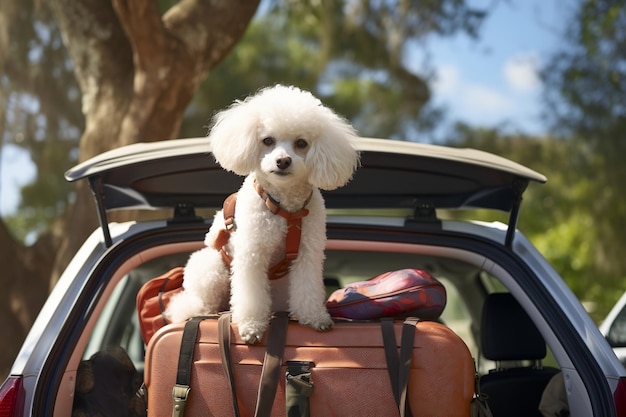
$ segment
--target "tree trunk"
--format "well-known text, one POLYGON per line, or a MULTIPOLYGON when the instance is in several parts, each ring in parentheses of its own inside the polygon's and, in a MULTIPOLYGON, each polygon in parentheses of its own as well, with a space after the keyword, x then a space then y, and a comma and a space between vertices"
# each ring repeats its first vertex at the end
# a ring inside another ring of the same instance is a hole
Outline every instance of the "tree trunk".
MULTIPOLYGON (((56 18, 75 66, 75 70, 83 95, 83 109, 86 119, 86 129, 80 141, 80 159, 83 160, 109 149, 137 142, 177 138, 184 110, 208 72, 223 59, 242 36, 258 5, 258 0, 182 0, 161 15, 156 0, 113 0, 107 3, 100 0, 54 0, 53 5, 56 18)), ((58 252, 51 280, 53 285, 80 245, 97 224, 91 195, 86 184, 78 184, 76 202, 66 217, 67 233, 58 252)))
POLYGON ((3 333, 7 336, 0 339, 0 377, 7 375, 22 343, 48 294, 48 281, 55 254, 51 249, 54 245, 50 234, 45 235, 34 245, 26 248, 14 240, 4 222, 0 220, 0 263, 3 269, 3 288, 0 292, 0 315, 3 325, 3 333))
MULTIPOLYGON (((242 36, 256 10, 259 0, 181 0, 161 15, 157 0, 51 0, 50 5, 72 60, 82 95, 82 107, 86 126, 79 144, 79 159, 83 160, 110 149, 136 142, 177 138, 185 109, 208 72, 226 56, 242 36)), ((7 327, 4 331, 11 336, 0 341, 0 372, 6 373, 47 294, 47 281, 52 286, 85 239, 98 224, 92 196, 85 182, 77 184, 75 202, 58 225, 58 232, 46 232, 33 247, 23 247, 14 241, 0 218, 0 263, 15 275, 2 282, 7 286, 0 294, 0 316, 7 327)))

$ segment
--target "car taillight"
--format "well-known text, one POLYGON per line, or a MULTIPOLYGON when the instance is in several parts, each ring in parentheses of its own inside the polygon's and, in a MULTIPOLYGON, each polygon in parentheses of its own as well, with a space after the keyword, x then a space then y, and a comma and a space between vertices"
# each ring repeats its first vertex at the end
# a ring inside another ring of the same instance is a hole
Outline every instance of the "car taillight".
POLYGON ((626 378, 620 378, 616 389, 614 392, 614 400, 616 411, 617 417, 626 417, 626 378))
POLYGON ((15 417, 20 416, 23 412, 24 393, 23 389, 22 378, 21 376, 9 376, 5 381, 0 388, 0 417, 15 417))

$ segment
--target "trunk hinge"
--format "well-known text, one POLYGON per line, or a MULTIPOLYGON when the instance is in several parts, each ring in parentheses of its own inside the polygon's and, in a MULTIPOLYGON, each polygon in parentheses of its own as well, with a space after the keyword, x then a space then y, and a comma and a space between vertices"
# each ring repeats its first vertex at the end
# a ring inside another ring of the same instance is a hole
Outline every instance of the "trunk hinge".
POLYGON ((519 213, 522 200, 522 196, 529 183, 528 180, 524 180, 519 178, 517 178, 513 181, 512 188, 514 198, 509 217, 509 221, 505 239, 505 247, 511 249, 516 230, 519 213))
POLYGON ((441 228, 441 221, 437 218, 436 209, 433 203, 426 201, 418 201, 415 207, 414 215, 412 218, 408 218, 405 222, 405 224, 419 225, 421 227, 427 227, 425 228, 433 227, 437 229, 441 228))
POLYGON ((174 208, 174 212, 172 217, 167 220, 168 224, 177 223, 202 222, 204 221, 204 218, 196 215, 194 206, 186 203, 178 203, 174 208))
POLYGON ((108 219, 106 213, 106 209, 104 203, 104 193, 102 185, 102 181, 100 176, 92 176, 88 178, 90 187, 96 203, 98 218, 104 237, 104 242, 106 247, 109 248, 112 246, 112 240, 108 223, 108 219))

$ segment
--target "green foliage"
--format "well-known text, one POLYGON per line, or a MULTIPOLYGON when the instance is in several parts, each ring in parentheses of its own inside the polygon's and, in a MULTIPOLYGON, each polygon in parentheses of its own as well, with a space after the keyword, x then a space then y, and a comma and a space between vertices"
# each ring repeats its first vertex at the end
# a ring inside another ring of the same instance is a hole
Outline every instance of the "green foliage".
POLYGON ((38 233, 48 228, 54 219, 61 215, 68 201, 72 187, 63 179, 63 172, 76 163, 78 140, 84 127, 80 103, 81 95, 73 73, 71 63, 61 40, 60 34, 46 7, 37 7, 31 0, 20 2, 14 22, 10 27, 10 54, 4 63, 4 71, 0 72, 1 100, 5 99, 4 129, 0 134, 2 144, 10 143, 28 151, 37 169, 36 177, 33 182, 23 187, 20 205, 17 213, 6 220, 15 236, 21 240, 30 233, 38 233))
POLYGON ((553 57, 543 72, 543 76, 546 83, 546 98, 555 127, 566 133, 568 137, 576 137, 589 145, 591 149, 607 156, 614 152, 623 152, 626 148, 626 141, 620 133, 626 126, 626 108, 623 97, 626 92, 626 5, 620 0, 586 0, 581 2, 581 6, 568 33, 568 44, 553 57))
POLYGON ((582 0, 567 33, 565 46, 553 56, 543 72, 548 115, 552 121, 556 132, 570 140, 580 151, 584 163, 573 166, 569 180, 569 193, 580 192, 579 207, 592 221, 588 233, 594 236, 592 254, 594 269, 586 278, 598 282, 586 295, 615 300, 625 288, 623 284, 626 279, 626 259, 623 254, 626 248, 626 197, 622 191, 626 178, 626 165, 623 161, 623 156, 626 152, 626 107, 624 99, 626 92, 626 4, 618 0, 582 0))
MULTIPOLYGON (((598 322, 603 318, 624 290, 623 283, 626 278, 623 255, 618 255, 606 250, 605 218, 598 217, 594 205, 603 203, 594 201, 603 198, 613 198, 612 194, 603 184, 599 171, 604 170, 602 158, 588 151, 586 144, 553 137, 537 138, 520 135, 506 135, 495 129, 481 129, 459 124, 451 144, 461 147, 470 147, 494 153, 518 162, 544 174, 549 179, 545 185, 530 184, 524 195, 518 227, 525 234, 556 269, 579 299, 590 302, 595 306, 592 315, 598 322)), ((625 244, 616 239, 609 244, 619 245, 623 252, 625 244)), ((493 220, 495 215, 479 213, 479 217, 483 215, 485 219, 493 220)), ((507 222, 506 216, 502 215, 499 220, 507 222)))

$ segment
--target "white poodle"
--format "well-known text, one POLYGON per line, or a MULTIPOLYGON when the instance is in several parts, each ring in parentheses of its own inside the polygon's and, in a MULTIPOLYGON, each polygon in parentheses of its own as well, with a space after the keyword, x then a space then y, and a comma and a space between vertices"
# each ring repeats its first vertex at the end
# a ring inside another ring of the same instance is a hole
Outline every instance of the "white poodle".
POLYGON ((359 156, 353 145, 356 133, 349 123, 324 105, 310 93, 291 86, 278 85, 262 89, 258 94, 237 102, 216 115, 209 137, 215 158, 224 169, 247 176, 239 190, 234 213, 234 227, 229 234, 226 230, 223 210, 218 212, 205 239, 205 247, 190 256, 184 272, 184 291, 172 299, 166 313, 175 323, 196 316, 228 310, 230 301, 233 321, 237 323, 241 337, 248 343, 258 342, 267 328, 272 311, 288 310, 301 323, 319 330, 327 330, 334 324, 325 307, 326 294, 323 279, 323 265, 326 236, 326 216, 324 202, 319 189, 331 190, 342 186, 350 180, 359 163, 359 156), (301 239, 295 260, 285 254, 289 232, 301 239), (273 269, 280 269, 281 260, 286 277, 270 280, 273 269), (289 228, 287 219, 290 215, 296 219, 289 228), (224 243, 223 251, 216 250, 224 243))

